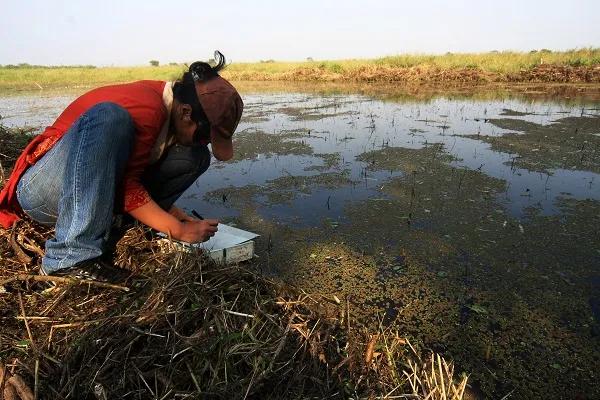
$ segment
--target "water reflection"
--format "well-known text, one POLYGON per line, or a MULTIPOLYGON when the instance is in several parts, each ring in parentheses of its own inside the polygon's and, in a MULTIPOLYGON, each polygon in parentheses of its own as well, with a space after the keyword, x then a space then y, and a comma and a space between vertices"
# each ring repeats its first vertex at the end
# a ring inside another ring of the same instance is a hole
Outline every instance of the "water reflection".
MULTIPOLYGON (((357 156, 368 151, 389 147, 421 148, 432 143, 443 143, 447 152, 457 158, 451 163, 459 168, 477 169, 508 182, 507 189, 502 195, 507 214, 516 218, 526 218, 525 209, 534 206, 543 216, 559 212, 555 200, 558 195, 580 199, 600 199, 599 175, 590 171, 555 169, 545 172, 534 172, 515 167, 513 160, 518 154, 491 150, 489 145, 473 136, 499 137, 510 132, 489 122, 494 119, 509 118, 546 126, 561 118, 600 115, 598 102, 557 102, 520 100, 515 98, 496 100, 474 101, 440 97, 421 101, 403 97, 401 102, 377 100, 360 95, 320 95, 297 93, 279 94, 249 94, 244 96, 246 107, 244 118, 238 129, 237 137, 261 131, 274 137, 296 132, 298 137, 282 138, 282 142, 297 141, 309 146, 313 154, 278 154, 277 149, 263 152, 260 145, 247 159, 224 163, 214 162, 213 167, 193 185, 179 202, 184 208, 203 209, 203 214, 218 218, 235 216, 239 211, 228 202, 212 201, 208 193, 226 187, 238 188, 247 185, 269 186, 275 179, 284 176, 310 176, 329 171, 346 171, 349 183, 342 187, 310 190, 310 194, 294 194, 291 201, 280 204, 270 204, 267 197, 253 199, 259 203, 264 217, 292 218, 296 225, 316 224, 321 217, 340 218, 345 203, 379 195, 379 189, 389 177, 401 175, 401 171, 366 171, 368 163, 356 161, 357 156), (338 154, 338 162, 325 165, 323 155, 338 154)), ((27 127, 49 125, 78 94, 39 93, 34 95, 0 97, 0 114, 5 125, 27 127)))
MULTIPOLYGON (((368 151, 389 147, 419 148, 435 142, 444 143, 446 150, 458 159, 452 164, 460 168, 478 169, 492 176, 508 182, 508 189, 502 195, 508 216, 525 219, 525 209, 535 206, 542 215, 558 213, 554 198, 560 194, 577 199, 600 199, 600 189, 594 184, 599 178, 595 173, 587 171, 552 169, 551 173, 535 172, 513 167, 511 160, 517 155, 491 150, 489 144, 463 135, 500 136, 511 131, 494 126, 489 120, 500 118, 514 118, 545 126, 565 116, 598 115, 597 109, 548 103, 534 103, 515 100, 472 102, 440 98, 426 103, 403 103, 383 102, 359 96, 327 97, 297 94, 287 95, 254 95, 246 97, 247 109, 245 121, 239 127, 242 136, 255 130, 274 135, 295 131, 303 133, 302 138, 292 139, 309 144, 315 153, 339 153, 340 164, 328 170, 346 169, 353 184, 334 190, 313 191, 310 196, 300 195, 290 204, 273 206, 265 202, 261 211, 265 217, 294 217, 294 223, 315 224, 322 217, 339 218, 345 202, 379 195, 378 190, 389 177, 400 175, 400 171, 365 172, 366 163, 355 161, 358 155, 368 151)), ((273 179, 286 174, 302 176, 320 173, 306 170, 309 165, 323 165, 323 160, 313 155, 296 155, 259 154, 252 160, 219 164, 219 168, 202 177, 190 191, 193 197, 181 200, 182 206, 199 207, 197 203, 205 194, 223 186, 266 185, 273 179)), ((232 209, 225 203, 213 202, 203 205, 207 213, 220 217, 231 215, 232 209)))
POLYGON ((45 126, 51 125, 60 114, 77 96, 75 93, 67 94, 58 94, 55 92, 45 93, 40 91, 39 93, 20 96, 0 97, 0 115, 5 126, 14 127, 38 128, 41 132, 45 126))

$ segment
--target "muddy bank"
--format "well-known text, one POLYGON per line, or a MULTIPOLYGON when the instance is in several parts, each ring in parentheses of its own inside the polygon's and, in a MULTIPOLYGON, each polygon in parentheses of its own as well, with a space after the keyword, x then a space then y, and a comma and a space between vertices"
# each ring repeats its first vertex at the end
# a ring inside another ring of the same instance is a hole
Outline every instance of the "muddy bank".
MULTIPOLYGON (((259 242, 260 267, 308 290, 348 299, 353 320, 360 324, 365 332, 375 332, 380 323, 408 334, 421 349, 435 349, 451 356, 462 370, 472 374, 474 391, 484 398, 500 398, 511 392, 517 398, 536 398, 542 393, 557 399, 571 392, 589 399, 600 395, 595 384, 595 372, 599 367, 600 321, 590 305, 598 288, 590 283, 598 277, 600 209, 599 201, 577 201, 566 198, 561 202, 562 215, 541 217, 533 207, 526 222, 506 216, 502 195, 507 183, 478 171, 454 167, 448 164, 453 158, 440 144, 434 144, 421 149, 386 148, 361 154, 359 158, 369 163, 366 172, 380 169, 402 171, 403 175, 381 184, 379 196, 344 206, 343 216, 337 220, 323 219, 320 225, 304 229, 292 228, 275 220, 264 221, 254 209, 260 202, 270 203, 261 192, 249 192, 238 200, 240 204, 248 204, 238 222, 259 231, 267 240, 259 242)), ((289 183, 273 183, 272 190, 290 194, 289 183)))
MULTIPOLYGON (((313 151, 312 147, 307 144, 300 141, 289 140, 304 137, 304 132, 283 132, 277 136, 250 128, 236 133, 236 143, 237 147, 232 162, 257 158, 260 154, 264 157, 272 157, 278 155, 311 155, 313 151)), ((249 121, 253 121, 251 116, 249 121)))
MULTIPOLYGON (((508 153, 512 159, 508 164, 512 166, 532 171, 537 171, 551 174, 553 169, 582 170, 600 174, 600 116, 582 116, 576 117, 561 118, 548 125, 542 125, 525 120, 509 118, 485 120, 489 123, 512 132, 496 136, 478 135, 467 135, 465 136, 491 144, 491 149, 508 153)), ((526 113, 516 113, 507 109, 506 115, 513 116, 529 115, 526 113)))
POLYGON ((467 82, 471 83, 500 82, 505 83, 509 82, 518 83, 525 82, 548 83, 600 83, 600 66, 583 66, 542 65, 529 69, 523 69, 517 72, 507 73, 498 73, 475 68, 467 68, 445 69, 424 66, 405 68, 398 68, 383 66, 370 66, 351 71, 335 73, 325 68, 312 68, 308 69, 300 68, 294 70, 278 73, 249 71, 239 72, 229 72, 225 74, 230 80, 239 81, 307 81, 330 82, 413 82, 430 83, 467 82))

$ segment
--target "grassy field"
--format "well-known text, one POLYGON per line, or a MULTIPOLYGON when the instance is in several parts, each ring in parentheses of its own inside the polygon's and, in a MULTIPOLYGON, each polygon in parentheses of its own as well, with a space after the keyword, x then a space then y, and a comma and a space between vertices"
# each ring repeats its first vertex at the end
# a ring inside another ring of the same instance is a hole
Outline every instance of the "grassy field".
POLYGON ((355 59, 336 61, 276 62, 264 61, 266 62, 232 64, 227 70, 232 73, 258 72, 271 73, 284 73, 292 70, 306 68, 306 69, 319 68, 335 73, 351 72, 366 67, 410 68, 415 67, 448 69, 465 68, 478 68, 488 72, 505 73, 516 72, 522 69, 529 69, 541 64, 552 64, 567 65, 575 67, 584 66, 600 65, 600 48, 584 48, 584 49, 562 52, 541 51, 529 53, 511 52, 469 53, 437 55, 417 54, 406 54, 373 59, 355 59))
MULTIPOLYGON (((283 62, 268 60, 255 63, 231 63, 222 75, 234 81, 434 81, 504 82, 511 81, 566 82, 600 82, 600 48, 583 48, 575 50, 559 52, 544 50, 527 53, 513 52, 496 52, 472 54, 454 54, 448 53, 444 55, 408 54, 372 59, 355 59, 332 61, 283 62)), ((178 78, 185 68, 185 64, 162 66, 112 67, 93 68, 89 66, 75 67, 43 67, 22 65, 0 66, 0 88, 11 89, 69 86, 89 86, 145 79, 173 80, 178 78)))

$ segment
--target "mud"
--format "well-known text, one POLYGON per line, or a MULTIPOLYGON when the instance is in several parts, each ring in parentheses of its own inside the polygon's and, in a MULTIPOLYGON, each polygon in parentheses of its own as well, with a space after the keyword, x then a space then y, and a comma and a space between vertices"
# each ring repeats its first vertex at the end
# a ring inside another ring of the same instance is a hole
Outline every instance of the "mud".
POLYGON ((592 398, 598 394, 595 382, 598 367, 599 321, 591 311, 588 302, 597 290, 586 281, 592 276, 598 277, 600 209, 599 201, 561 201, 562 216, 538 217, 531 209, 531 220, 523 222, 507 217, 499 194, 505 189, 505 182, 476 171, 451 167, 446 162, 451 158, 438 144, 420 150, 388 149, 363 154, 360 158, 377 160, 368 167, 401 170, 405 175, 389 180, 381 189, 381 196, 347 206, 341 220, 323 220, 321 225, 305 229, 294 229, 276 224, 262 225, 259 230, 270 240, 260 251, 263 267, 310 292, 319 292, 349 300, 353 322, 374 333, 381 322, 409 335, 418 345, 450 355, 462 371, 471 374, 474 386, 488 399, 511 393, 517 398, 536 398, 542 393, 558 397, 566 393, 585 393, 592 398))
POLYGON ((236 134, 236 150, 232 162, 248 159, 255 159, 261 154, 267 157, 278 155, 309 155, 313 153, 313 149, 305 143, 291 140, 302 136, 302 134, 293 132, 284 133, 279 135, 271 135, 264 132, 253 129, 247 129, 236 134))
POLYGON ((235 207, 240 207, 255 203, 260 198, 260 203, 264 205, 269 206, 280 204, 288 204, 293 200, 299 196, 311 196, 314 190, 330 190, 346 186, 353 182, 348 178, 348 173, 341 172, 339 173, 325 173, 309 176, 299 176, 287 175, 273 180, 267 181, 265 185, 248 185, 240 188, 232 187, 226 187, 209 192, 204 196, 204 200, 208 202, 222 202, 224 198, 231 205, 235 207))
POLYGON ((512 160, 510 164, 527 170, 548 173, 557 168, 565 169, 591 171, 595 173, 600 173, 600 117, 596 116, 565 117, 547 125, 543 125, 532 122, 509 118, 499 119, 491 119, 486 121, 498 127, 512 132, 499 136, 488 136, 472 135, 466 136, 491 144, 491 149, 511 154, 512 160))
MULTIPOLYGON (((312 121, 339 116, 350 115, 353 113, 351 112, 325 113, 320 113, 319 110, 320 109, 332 107, 332 105, 322 105, 324 106, 309 108, 289 107, 281 108, 279 111, 289 116, 293 117, 293 120, 298 121, 312 121)), ((339 106, 338 104, 333 107, 339 106)))

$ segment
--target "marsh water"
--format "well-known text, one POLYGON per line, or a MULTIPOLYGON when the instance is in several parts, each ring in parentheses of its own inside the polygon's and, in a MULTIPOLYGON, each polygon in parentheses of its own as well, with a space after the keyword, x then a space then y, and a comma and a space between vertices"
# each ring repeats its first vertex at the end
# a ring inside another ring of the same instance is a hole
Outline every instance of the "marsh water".
MULTIPOLYGON (((257 241, 257 264, 266 274, 274 274, 307 290, 348 298, 355 322, 374 333, 380 324, 408 337, 421 348, 439 351, 472 377, 471 396, 483 398, 600 398, 597 382, 600 363, 600 101, 598 95, 539 96, 510 92, 438 92, 419 96, 397 89, 368 94, 336 89, 317 92, 300 88, 296 91, 244 92, 245 114, 234 137, 235 153, 233 161, 217 162, 178 200, 181 207, 262 234, 257 241)), ((41 127, 50 123, 79 92, 24 93, 0 96, 1 122, 8 126, 41 127)))

